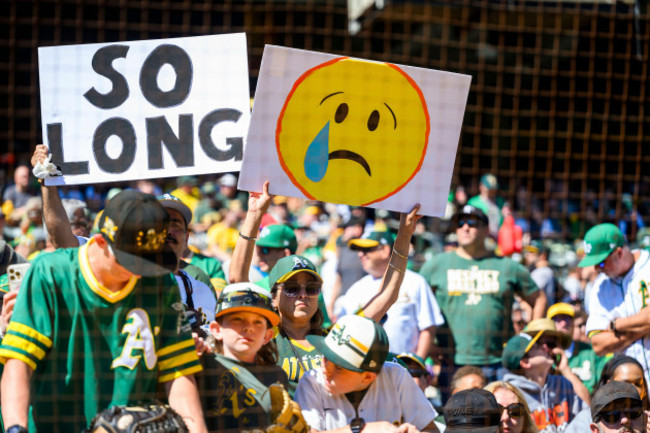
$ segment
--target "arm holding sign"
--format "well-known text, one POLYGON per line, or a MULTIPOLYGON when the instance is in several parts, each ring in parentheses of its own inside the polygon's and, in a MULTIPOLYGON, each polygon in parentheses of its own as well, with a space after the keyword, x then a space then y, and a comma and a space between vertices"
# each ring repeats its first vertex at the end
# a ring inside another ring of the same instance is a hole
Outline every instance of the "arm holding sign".
POLYGON ((271 197, 268 191, 269 183, 267 180, 263 185, 263 189, 262 193, 250 193, 248 208, 245 219, 241 226, 239 237, 234 248, 229 269, 229 279, 230 283, 249 282, 249 270, 252 260, 255 243, 264 214, 266 213, 271 203, 271 197))
POLYGON ((363 308, 364 316, 379 322, 388 310, 398 299, 399 291, 402 284, 407 266, 408 259, 407 259, 411 238, 414 232, 417 222, 420 217, 417 213, 421 206, 418 204, 407 214, 401 212, 399 229, 394 243, 391 257, 382 280, 379 292, 372 298, 368 302, 363 308))
MULTIPOLYGON (((43 213, 46 229, 51 242, 55 248, 70 248, 79 246, 79 241, 73 234, 64 208, 56 186, 47 186, 41 181, 41 189, 43 204, 43 213)), ((43 163, 47 160, 49 151, 46 145, 38 144, 31 159, 32 167, 39 163, 43 163)))

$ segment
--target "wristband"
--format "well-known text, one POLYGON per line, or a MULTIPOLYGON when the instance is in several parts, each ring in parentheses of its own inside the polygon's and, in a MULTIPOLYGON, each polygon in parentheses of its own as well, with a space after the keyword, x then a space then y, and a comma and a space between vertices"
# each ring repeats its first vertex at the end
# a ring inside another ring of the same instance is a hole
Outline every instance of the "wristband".
POLYGON ((244 239, 248 241, 253 241, 257 240, 257 237, 250 237, 245 235, 240 232, 239 231, 239 236, 244 239))
POLYGON ((405 270, 403 270, 395 266, 390 262, 389 261, 389 266, 395 270, 396 271, 401 273, 405 273, 405 270))
POLYGON ((408 260, 408 257, 399 253, 394 249, 396 248, 393 248, 393 254, 394 254, 398 257, 402 258, 406 260, 408 260))

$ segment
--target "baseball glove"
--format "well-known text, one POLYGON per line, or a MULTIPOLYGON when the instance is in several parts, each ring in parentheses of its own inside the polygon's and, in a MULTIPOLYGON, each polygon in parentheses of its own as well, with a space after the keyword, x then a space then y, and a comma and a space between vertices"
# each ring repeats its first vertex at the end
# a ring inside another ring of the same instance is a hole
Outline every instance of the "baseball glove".
POLYGON ((156 404, 148 404, 141 406, 115 406, 98 413, 93 419, 85 433, 173 433, 188 433, 188 430, 182 418, 172 409, 168 405, 156 404))
POLYGON ((270 393, 271 401, 271 419, 272 424, 266 428, 266 433, 307 433, 310 429, 305 420, 297 403, 291 399, 288 393, 280 382, 272 385, 268 388, 270 393))

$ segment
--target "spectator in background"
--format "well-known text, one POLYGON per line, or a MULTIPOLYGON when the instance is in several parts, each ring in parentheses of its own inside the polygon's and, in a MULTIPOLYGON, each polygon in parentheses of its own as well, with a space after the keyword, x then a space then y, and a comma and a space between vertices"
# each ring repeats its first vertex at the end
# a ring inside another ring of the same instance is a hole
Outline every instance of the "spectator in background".
POLYGON ((546 331, 538 331, 533 338, 525 332, 510 338, 503 351, 503 366, 510 371, 503 380, 519 388, 522 392, 531 410, 536 425, 543 433, 561 432, 583 407, 584 403, 573 387, 582 387, 581 392, 589 399, 588 393, 580 381, 570 370, 566 357, 557 345, 557 340, 551 339, 546 331), (555 367, 562 374, 558 376, 549 374, 555 363, 557 354, 561 355, 561 360, 555 367), (544 334, 548 335, 542 340, 544 334))
POLYGON ((494 396, 491 392, 481 389, 470 389, 454 394, 446 404, 443 410, 446 427, 445 433, 495 433, 499 432, 501 421, 501 410, 494 396))
POLYGON ((629 383, 613 381, 606 384, 597 391, 591 405, 592 424, 590 426, 591 433, 615 433, 619 432, 640 433, 646 432, 646 417, 643 408, 642 401, 637 390, 629 383))
POLYGON ((194 213, 201 198, 201 194, 198 185, 198 178, 194 176, 182 176, 177 179, 177 188, 169 194, 178 198, 194 213))
POLYGON ((650 279, 650 252, 642 250, 630 250, 620 230, 614 224, 604 223, 591 228, 585 235, 585 256, 579 264, 580 267, 594 267, 601 274, 596 280, 590 293, 589 306, 589 315, 586 331, 590 337, 594 351, 601 356, 611 352, 624 353, 637 359, 643 366, 648 382, 650 365, 650 308, 645 308, 650 302, 650 290, 646 284, 650 279))
POLYGON ((497 196, 498 182, 496 177, 493 174, 487 173, 480 178, 479 185, 479 195, 471 197, 466 203, 480 209, 486 214, 489 222, 489 232, 490 236, 496 239, 501 221, 501 209, 504 203, 503 199, 497 196))
POLYGON ((527 403, 521 391, 516 387, 506 382, 500 381, 496 381, 487 385, 484 389, 494 394, 496 401, 500 405, 501 415, 500 422, 501 420, 500 433, 538 433, 538 430, 534 422, 527 403))
POLYGON ((455 214, 451 221, 457 236, 458 246, 456 250, 434 256, 422 266, 420 272, 432 287, 449 328, 449 332, 440 331, 438 339, 441 347, 452 346, 453 342, 444 340, 452 337, 455 344, 454 362, 443 360, 440 382, 442 394, 448 393, 449 380, 455 369, 466 364, 483 367, 489 382, 502 377, 498 372, 501 367, 501 354, 504 344, 513 333, 512 312, 516 293, 532 308, 532 319, 544 316, 547 298, 539 289, 525 268, 511 259, 495 256, 485 248, 485 242, 488 232, 488 219, 483 211, 467 204, 455 214))
POLYGON ((246 193, 237 190, 237 178, 234 174, 226 173, 221 176, 217 182, 219 189, 216 198, 224 208, 233 209, 246 210, 247 202, 248 198, 246 193))
POLYGON ((459 368, 453 375, 451 382, 451 394, 452 394, 469 389, 481 389, 485 387, 487 383, 487 380, 482 368, 474 366, 469 365, 459 368))
POLYGON ((550 249, 540 240, 532 240, 528 245, 524 247, 524 257, 525 263, 529 270, 531 277, 537 285, 546 295, 547 301, 547 305, 551 305, 563 300, 559 288, 554 272, 549 263, 550 249))
MULTIPOLYGON (((388 335, 391 353, 412 352, 425 359, 433 348, 433 339, 436 327, 442 325, 444 321, 437 302, 426 281, 422 276, 407 269, 400 287, 398 300, 388 309, 387 318, 383 325, 388 335)), ((341 314, 354 314, 365 305, 378 293, 382 285, 382 279, 388 268, 393 255, 400 254, 402 259, 406 262, 408 252, 401 253, 393 249, 394 237, 390 232, 372 232, 366 237, 349 240, 348 246, 358 253, 364 270, 368 274, 353 284, 341 300, 341 314)))
POLYGON ((30 189, 30 169, 25 165, 19 165, 14 172, 14 184, 7 187, 3 194, 2 212, 6 217, 9 224, 17 226, 22 219, 26 212, 26 206, 29 199, 39 195, 30 189))
POLYGON ((340 312, 340 307, 339 303, 341 298, 354 283, 366 275, 357 251, 353 251, 348 245, 348 242, 353 239, 360 238, 363 234, 365 225, 365 221, 361 218, 356 216, 351 216, 345 224, 343 233, 336 242, 337 260, 336 275, 336 279, 333 285, 330 300, 327 306, 328 313, 331 318, 335 318, 340 312))
POLYGON ((547 317, 554 321, 557 330, 571 337, 570 345, 566 348, 565 352, 571 369, 580 379, 591 393, 600 376, 602 370, 609 357, 601 357, 596 355, 590 344, 579 340, 574 340, 574 322, 575 314, 574 309, 570 304, 564 303, 558 303, 551 306, 548 310, 547 317))

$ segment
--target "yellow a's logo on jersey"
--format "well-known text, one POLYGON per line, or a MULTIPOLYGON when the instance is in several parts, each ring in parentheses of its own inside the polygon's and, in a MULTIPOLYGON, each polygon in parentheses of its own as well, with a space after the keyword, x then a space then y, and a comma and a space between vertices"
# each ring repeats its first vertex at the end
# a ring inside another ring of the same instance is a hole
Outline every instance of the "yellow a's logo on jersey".
POLYGON ((122 329, 122 333, 128 334, 121 355, 112 362, 111 368, 122 366, 133 370, 143 356, 147 369, 151 370, 156 366, 157 358, 154 339, 148 315, 143 309, 137 308, 128 312, 126 323, 122 329))

